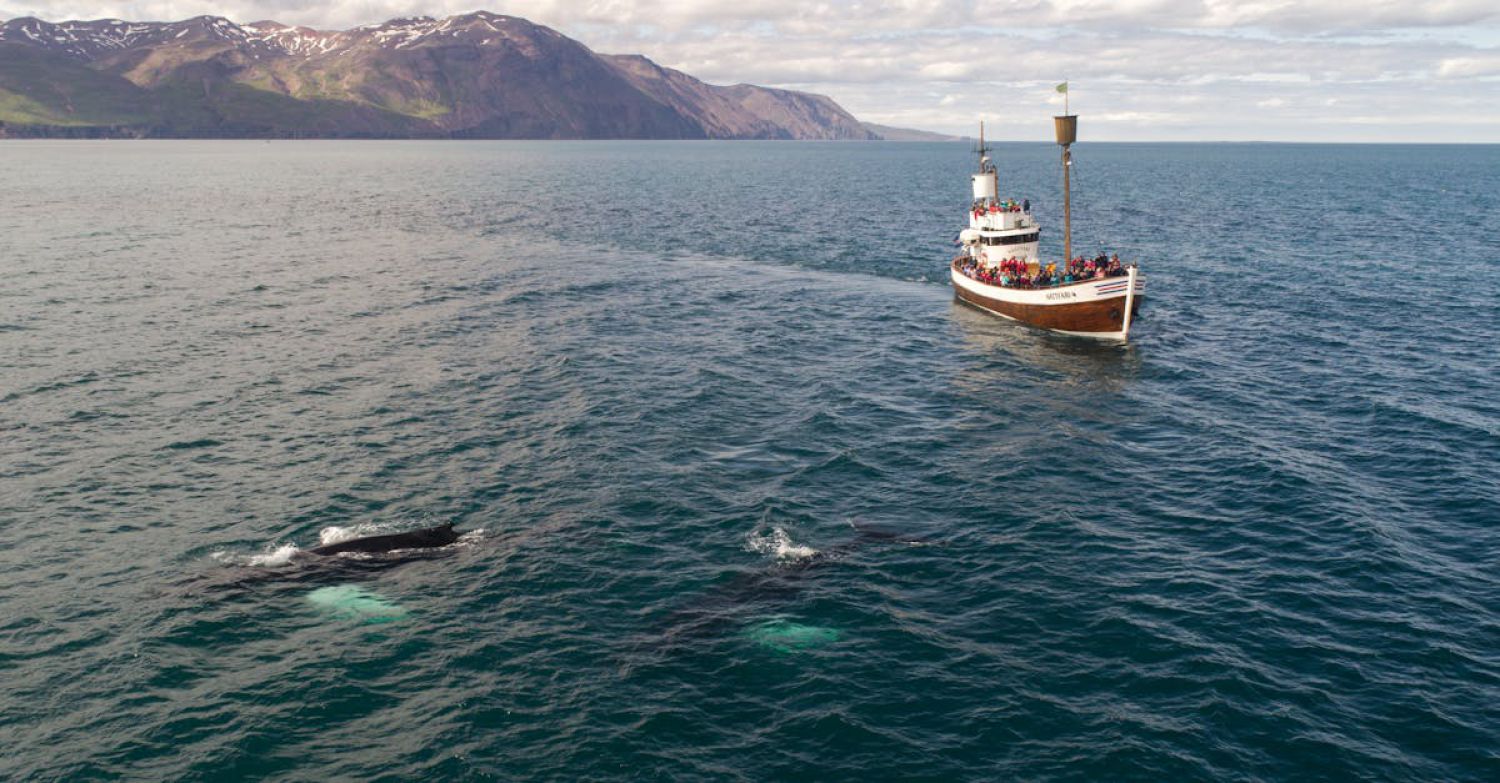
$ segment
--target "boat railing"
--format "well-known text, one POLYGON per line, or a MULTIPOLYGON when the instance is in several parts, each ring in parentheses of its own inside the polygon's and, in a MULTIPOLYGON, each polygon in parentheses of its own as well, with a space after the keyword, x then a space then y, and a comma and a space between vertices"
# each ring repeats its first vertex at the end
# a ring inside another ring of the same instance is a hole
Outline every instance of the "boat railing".
POLYGON ((1026 219, 1022 219, 1007 227, 1002 220, 995 224, 986 217, 977 219, 973 227, 983 230, 994 231, 1006 231, 1036 228, 1037 224, 1034 220, 1026 219))
POLYGON ((1089 284, 1105 280, 1112 280, 1127 277, 1130 269, 1135 268, 1135 264, 1124 265, 1117 271, 1107 273, 1101 277, 1092 276, 1075 279, 1067 279, 1069 275, 1055 278, 1043 283, 1019 282, 992 283, 981 280, 962 269, 963 262, 971 257, 961 254, 954 258, 952 265, 956 270, 973 280, 988 285, 1019 290, 1043 290, 1089 284))

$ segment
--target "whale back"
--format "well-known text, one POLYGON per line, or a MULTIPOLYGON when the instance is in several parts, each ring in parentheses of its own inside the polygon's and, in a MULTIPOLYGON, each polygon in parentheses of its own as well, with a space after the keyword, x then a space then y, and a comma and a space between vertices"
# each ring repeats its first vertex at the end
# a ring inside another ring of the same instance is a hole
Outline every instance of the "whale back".
POLYGON ((383 553, 405 549, 437 548, 455 543, 460 537, 453 529, 453 522, 438 526, 400 533, 364 537, 313 548, 307 551, 313 554, 328 556, 348 552, 371 553, 383 553))

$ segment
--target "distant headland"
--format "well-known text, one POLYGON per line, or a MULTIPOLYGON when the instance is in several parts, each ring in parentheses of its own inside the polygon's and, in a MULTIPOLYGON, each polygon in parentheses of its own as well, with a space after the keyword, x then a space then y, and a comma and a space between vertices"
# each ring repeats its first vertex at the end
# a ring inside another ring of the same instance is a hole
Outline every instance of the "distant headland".
POLYGON ((444 18, 404 18, 342 31, 323 31, 266 21, 242 25, 220 17, 202 16, 178 22, 129 22, 114 19, 52 23, 29 17, 0 22, 0 137, 649 139, 950 140, 954 137, 862 123, 827 96, 744 84, 715 86, 637 55, 602 55, 551 29, 517 17, 478 12, 444 18))

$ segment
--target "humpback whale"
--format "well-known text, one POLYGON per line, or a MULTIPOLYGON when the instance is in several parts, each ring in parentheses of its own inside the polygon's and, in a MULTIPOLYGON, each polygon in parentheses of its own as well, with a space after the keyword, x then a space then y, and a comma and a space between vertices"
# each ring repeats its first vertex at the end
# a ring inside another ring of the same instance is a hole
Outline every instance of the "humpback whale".
POLYGON ((916 545, 930 545, 932 540, 922 537, 912 537, 851 522, 856 534, 854 538, 824 550, 790 561, 778 561, 767 567, 742 573, 671 612, 653 634, 650 645, 658 650, 671 648, 689 638, 705 636, 726 624, 766 610, 776 603, 793 598, 800 590, 802 581, 824 567, 843 560, 856 551, 868 545, 878 543, 916 545))
POLYGON ((439 548, 458 542, 460 535, 453 530, 453 522, 436 526, 402 533, 369 536, 351 539, 306 550, 311 555, 330 556, 348 552, 365 553, 386 553, 398 550, 439 548))
POLYGON ((227 573, 186 575, 176 583, 180 588, 225 591, 247 590, 261 584, 340 583, 371 578, 382 572, 415 560, 437 559, 453 553, 449 546, 459 541, 461 535, 453 529, 453 522, 442 525, 400 533, 360 537, 301 550, 290 544, 261 557, 250 558, 250 563, 229 561, 234 568, 227 573), (374 555, 370 557, 337 557, 346 552, 374 555))

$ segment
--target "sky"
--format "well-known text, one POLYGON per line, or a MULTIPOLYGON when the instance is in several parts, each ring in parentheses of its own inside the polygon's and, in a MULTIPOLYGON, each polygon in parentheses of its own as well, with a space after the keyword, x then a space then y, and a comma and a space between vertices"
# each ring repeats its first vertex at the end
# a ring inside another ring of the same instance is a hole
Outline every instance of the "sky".
POLYGON ((334 30, 410 15, 443 16, 480 9, 518 16, 549 26, 602 53, 638 53, 714 84, 745 82, 828 94, 862 121, 973 136, 981 119, 993 139, 1047 141, 1062 98, 1053 87, 1065 79, 1082 138, 1101 141, 1200 140, 1243 141, 1500 142, 1500 0, 1244 0, 849 0, 519 0, 476 6, 473 0, 153 0, 126 2, 77 0, 0 0, 0 19, 32 15, 49 21, 107 18, 171 21, 209 13, 245 23, 264 19, 334 30))

